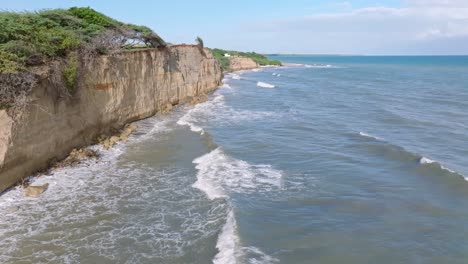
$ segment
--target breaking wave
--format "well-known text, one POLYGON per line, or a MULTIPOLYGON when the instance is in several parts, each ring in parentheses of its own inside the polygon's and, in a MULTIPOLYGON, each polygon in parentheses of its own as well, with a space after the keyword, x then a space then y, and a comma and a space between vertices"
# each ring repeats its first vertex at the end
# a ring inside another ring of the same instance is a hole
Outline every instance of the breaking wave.
POLYGON ((439 169, 445 171, 449 172, 449 173, 458 175, 462 177, 467 181, 468 181, 468 177, 457 172, 444 166, 444 165, 439 162, 428 158, 423 156, 419 159, 420 164, 430 166, 434 166, 439 169))
POLYGON ((270 84, 265 82, 259 82, 261 81, 257 82, 257 86, 265 88, 275 88, 275 85, 270 84))
POLYGON ((336 66, 331 65, 329 64, 315 64, 309 65, 311 64, 305 64, 307 65, 303 65, 307 68, 339 68, 336 66))
POLYGON ((194 132, 205 134, 205 131, 202 127, 207 121, 221 125, 243 122, 249 121, 260 120, 278 115, 277 113, 265 111, 235 110, 231 107, 226 105, 224 95, 217 91, 209 100, 191 107, 177 122, 178 125, 187 126, 194 132))
POLYGON ((22 259, 36 263, 43 262, 56 263, 105 262, 114 263, 128 257, 128 261, 132 263, 148 262, 148 256, 156 263, 161 263, 168 259, 175 259, 183 255, 193 245, 215 237, 219 229, 224 223, 224 216, 227 209, 225 202, 215 201, 209 205, 208 211, 199 201, 204 197, 189 186, 192 180, 182 168, 167 168, 163 170, 136 163, 116 166, 123 152, 123 145, 119 145, 115 148, 108 151, 102 150, 102 158, 98 160, 88 160, 78 166, 54 170, 51 174, 37 178, 35 184, 50 183, 49 189, 39 199, 24 197, 21 189, 17 188, 4 194, 0 206, 0 247, 2 251, 0 263, 8 263, 18 261, 14 256, 21 252, 22 259), (180 223, 180 228, 174 228, 174 223, 180 223), (53 251, 49 248, 60 248, 60 251, 53 251), (88 257, 83 252, 91 252, 88 257), (128 242, 134 246, 128 248, 128 242), (118 252, 124 248, 128 251, 118 252), (173 206, 177 204, 184 206, 173 206))
POLYGON ((378 141, 380 144, 374 144, 368 147, 372 150, 381 153, 385 153, 393 158, 405 161, 417 162, 423 166, 429 166, 438 171, 442 173, 448 173, 456 175, 468 181, 468 177, 460 173, 446 167, 441 163, 416 153, 414 153, 400 146, 394 145, 386 141, 382 138, 375 136, 362 132, 358 134, 363 137, 378 141))
POLYGON ((267 192, 272 190, 281 188, 282 178, 282 172, 274 169, 269 165, 252 165, 245 161, 236 159, 226 155, 220 147, 192 161, 196 164, 197 174, 197 180, 193 186, 205 192, 209 199, 226 198, 229 193, 238 193, 267 192))
MULTIPOLYGON (((269 165, 253 165, 241 160, 235 159, 226 155, 220 147, 192 161, 196 164, 197 174, 197 180, 193 185, 193 187, 203 191, 209 199, 213 200, 223 198, 229 200, 229 193, 259 193, 271 191, 275 189, 280 189, 282 185, 282 172, 274 169, 269 165)), ((268 263, 277 262, 274 258, 265 254, 255 247, 242 247, 240 241, 237 229, 237 225, 233 209, 230 209, 227 215, 226 223, 223 227, 218 239, 216 246, 219 252, 214 258, 213 263, 218 264, 224 264, 237 263, 239 259, 246 259, 248 263, 268 263)))
POLYGON ((377 140, 383 140, 382 138, 371 135, 364 132, 359 132, 359 135, 363 137, 371 138, 377 140))

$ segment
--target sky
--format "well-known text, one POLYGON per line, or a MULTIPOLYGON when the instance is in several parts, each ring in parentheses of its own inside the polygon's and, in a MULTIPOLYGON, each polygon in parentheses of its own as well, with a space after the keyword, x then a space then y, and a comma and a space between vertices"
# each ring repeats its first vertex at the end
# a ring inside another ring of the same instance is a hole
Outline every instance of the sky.
POLYGON ((153 29, 167 41, 173 43, 194 43, 194 39, 198 36, 202 37, 206 46, 228 49, 266 53, 307 54, 402 55, 468 55, 468 0, 366 0, 332 1, 314 0, 238 0, 234 1, 208 0, 169 0, 164 1, 150 0, 116 0, 112 1, 94 0, 40 0, 3 0, 0 9, 12 11, 24 11, 54 8, 65 8, 73 6, 88 6, 124 22, 146 25, 153 29))

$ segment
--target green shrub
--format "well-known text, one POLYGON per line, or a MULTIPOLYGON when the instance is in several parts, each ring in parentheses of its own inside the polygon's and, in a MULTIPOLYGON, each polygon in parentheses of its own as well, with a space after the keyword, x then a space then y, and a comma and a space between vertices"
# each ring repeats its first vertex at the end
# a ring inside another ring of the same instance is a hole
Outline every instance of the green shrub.
POLYGON ((66 57, 68 53, 76 50, 82 45, 91 41, 107 31, 111 30, 116 33, 116 38, 122 38, 122 49, 125 45, 127 40, 133 40, 138 43, 142 43, 150 47, 157 47, 166 45, 163 39, 161 38, 148 27, 122 23, 96 11, 88 7, 83 8, 77 7, 73 7, 67 10, 63 9, 45 10, 37 12, 25 12, 21 13, 5 12, 0 12, 0 64, 0 75, 8 66, 8 70, 14 69, 11 65, 15 63, 23 68, 28 65, 29 57, 33 56, 37 58, 41 57, 45 59, 48 58, 66 57), (15 55, 14 61, 10 58, 15 55))
POLYGON ((157 47, 166 46, 165 41, 148 27, 122 23, 96 11, 88 7, 83 8, 75 7, 68 9, 58 9, 16 13, 0 10, 0 108, 13 107, 19 109, 25 106, 28 101, 26 96, 31 90, 36 81, 34 75, 28 71, 28 67, 42 64, 52 60, 65 61, 63 69, 56 71, 58 75, 50 76, 54 80, 64 80, 67 90, 71 93, 75 91, 75 85, 79 66, 78 55, 83 63, 90 63, 93 59, 102 54, 113 54, 122 50, 145 47, 157 47))
POLYGON ((230 66, 229 58, 228 58, 223 55, 227 52, 226 51, 219 49, 212 49, 211 51, 213 55, 218 61, 220 63, 220 67, 224 70, 229 70, 229 64, 230 66))
POLYGON ((75 91, 75 85, 78 69, 78 57, 76 52, 71 52, 68 56, 65 67, 63 70, 63 74, 68 92, 71 94, 75 91))
POLYGON ((14 73, 24 68, 23 67, 20 58, 14 54, 3 51, 5 50, 0 49, 0 73, 5 74, 6 74, 14 73))
POLYGON ((76 17, 81 19, 85 22, 89 24, 100 25, 98 26, 107 27, 117 27, 122 25, 124 24, 111 18, 88 7, 73 7, 67 10, 76 17))

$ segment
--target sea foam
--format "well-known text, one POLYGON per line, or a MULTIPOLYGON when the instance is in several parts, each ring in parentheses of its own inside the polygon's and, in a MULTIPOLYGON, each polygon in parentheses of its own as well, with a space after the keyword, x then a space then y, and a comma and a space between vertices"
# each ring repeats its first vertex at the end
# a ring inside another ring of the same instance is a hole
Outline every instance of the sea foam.
POLYGON ((464 179, 468 181, 468 177, 464 176, 457 172, 444 166, 444 165, 437 161, 430 159, 426 157, 422 157, 420 160, 420 164, 424 165, 429 164, 433 164, 438 165, 441 169, 449 172, 452 173, 461 175, 464 179))
MULTIPOLYGON (((213 200, 221 198, 229 200, 230 193, 260 193, 270 191, 281 188, 282 184, 282 172, 274 169, 269 165, 253 165, 245 161, 236 159, 229 156, 224 153, 220 147, 192 161, 198 171, 197 176, 197 180, 192 186, 204 192, 209 199, 213 200)), ((238 259, 245 259, 247 263, 272 263, 278 260, 264 253, 256 247, 243 247, 240 242, 237 224, 235 217, 234 210, 231 208, 227 215, 226 223, 222 228, 221 232, 218 238, 216 246, 219 251, 212 261, 216 264, 223 264, 238 263, 238 259)))
POLYGON ((213 262, 215 264, 233 264, 237 263, 237 259, 239 254, 239 237, 237 233, 237 224, 235 218, 234 213, 231 208, 231 210, 228 214, 226 222, 222 229, 217 241, 216 248, 219 250, 218 254, 214 257, 213 262))
POLYGON ((377 140, 382 140, 384 139, 379 137, 363 132, 359 132, 359 135, 363 137, 371 138, 377 140))
POLYGON ((270 84, 265 82, 259 82, 261 81, 257 82, 257 86, 265 88, 275 88, 275 85, 270 84))
POLYGON ((192 161, 196 164, 197 174, 197 180, 193 186, 205 192, 208 198, 212 200, 214 199, 227 197, 230 192, 245 193, 257 192, 259 193, 281 188, 282 180, 282 172, 274 169, 269 165, 252 165, 245 161, 236 159, 226 155, 220 147, 192 161))

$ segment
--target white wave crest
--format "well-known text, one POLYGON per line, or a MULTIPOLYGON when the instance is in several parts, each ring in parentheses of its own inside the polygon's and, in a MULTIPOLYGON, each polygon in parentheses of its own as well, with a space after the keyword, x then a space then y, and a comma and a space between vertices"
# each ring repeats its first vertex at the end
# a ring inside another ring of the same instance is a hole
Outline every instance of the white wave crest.
POLYGON ((277 113, 265 111, 238 110, 226 105, 224 96, 219 91, 207 101, 196 105, 191 108, 177 121, 177 125, 188 126, 193 131, 202 134, 206 133, 203 128, 208 121, 212 124, 214 123, 221 125, 256 120, 260 120, 273 117, 278 115, 277 113))
MULTIPOLYGON (((452 173, 459 174, 459 173, 446 167, 439 162, 428 158, 426 157, 422 157, 420 160, 420 164, 424 165, 427 164, 435 164, 439 165, 441 169, 445 170, 452 173)), ((466 181, 466 179, 468 178, 462 175, 466 181)))
POLYGON ((423 164, 430 164, 435 163, 435 161, 425 157, 423 157, 420 159, 420 163, 423 164))
POLYGON ((229 84, 225 83, 224 84, 219 87, 219 88, 232 89, 232 88, 229 84))
POLYGON ((286 67, 300 67, 304 66, 304 64, 294 63, 283 63, 283 66, 286 67))
POLYGON ((190 130, 194 132, 201 133, 199 134, 204 135, 205 133, 204 129, 184 119, 185 116, 178 120, 177 123, 178 125, 187 126, 189 126, 190 130))
POLYGON ((281 188, 282 178, 282 172, 274 169, 269 165, 252 165, 242 160, 235 159, 224 154, 220 147, 194 160, 193 163, 197 164, 196 169, 198 170, 197 179, 193 186, 205 192, 209 199, 213 200, 219 198, 227 197, 227 194, 231 192, 243 193, 272 191, 270 190, 281 188))
POLYGON ((233 79, 238 80, 242 79, 240 75, 236 74, 232 74, 231 77, 233 79))
MULTIPOLYGON (((229 198, 229 193, 235 192, 240 193, 259 193, 281 188, 282 180, 282 173, 274 169, 269 165, 253 165, 241 160, 235 159, 226 155, 219 147, 209 153, 197 158, 193 161, 198 171, 197 176, 197 180, 192 186, 204 192, 210 200, 214 200, 220 198, 229 198)), ((226 221, 218 238, 216 247, 219 251, 213 260, 214 264, 225 264, 238 263, 238 259, 243 258, 248 259, 247 263, 271 263, 277 260, 265 254, 255 247, 241 247, 236 220, 232 208, 228 214, 226 221)))
POLYGON ((237 233, 237 224, 234 216, 234 212, 231 210, 228 214, 226 222, 222 229, 217 241, 216 247, 219 251, 217 255, 214 257, 213 262, 215 264, 233 264, 237 263, 237 259, 239 254, 239 237, 237 233))
POLYGON ((311 64, 313 65, 306 64, 305 67, 308 68, 320 68, 318 69, 323 68, 339 68, 337 67, 332 65, 326 64, 311 64))
POLYGON ((371 138, 377 140, 382 140, 384 139, 379 137, 363 132, 359 132, 359 135, 364 137, 371 138))
POLYGON ((219 251, 213 260, 213 264, 232 264, 239 263, 266 264, 279 262, 279 260, 266 254, 256 247, 243 247, 240 242, 237 224, 233 210, 231 209, 228 214, 225 225, 223 227, 217 241, 216 247, 219 251))
POLYGON ((270 84, 265 82, 259 82, 261 81, 257 82, 257 86, 265 88, 275 88, 275 85, 270 84))
POLYGON ((224 96, 219 94, 218 95, 206 102, 201 103, 196 105, 192 108, 184 115, 177 121, 177 124, 183 126, 189 126, 191 131, 199 133, 202 135, 205 133, 204 129, 196 124, 198 120, 197 117, 200 113, 209 113, 213 111, 213 110, 221 105, 224 105, 224 96))

